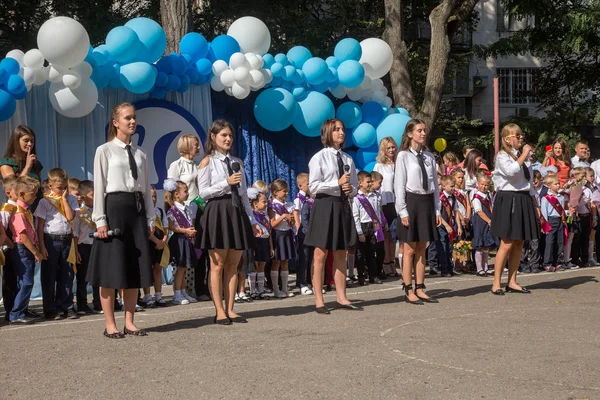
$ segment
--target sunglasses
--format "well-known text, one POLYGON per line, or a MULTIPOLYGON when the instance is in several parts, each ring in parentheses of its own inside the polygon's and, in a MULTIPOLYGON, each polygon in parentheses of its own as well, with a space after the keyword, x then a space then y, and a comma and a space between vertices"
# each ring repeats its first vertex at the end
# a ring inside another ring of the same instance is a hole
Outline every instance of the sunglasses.
POLYGON ((523 138, 523 135, 519 134, 515 135, 509 135, 504 138, 508 138, 517 137, 515 138, 519 139, 523 138))

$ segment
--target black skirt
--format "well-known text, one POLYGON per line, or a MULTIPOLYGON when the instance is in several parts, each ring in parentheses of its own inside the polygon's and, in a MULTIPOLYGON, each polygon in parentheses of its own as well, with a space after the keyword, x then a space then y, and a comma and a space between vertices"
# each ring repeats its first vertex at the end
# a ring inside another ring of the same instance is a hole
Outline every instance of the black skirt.
POLYGON ((171 262, 173 262, 176 267, 188 268, 195 267, 198 261, 195 249, 191 241, 184 235, 180 233, 176 233, 171 236, 168 242, 171 258, 171 262))
POLYGON ((274 250, 274 260, 288 260, 296 258, 296 252, 293 234, 293 230, 282 231, 274 229, 271 232, 272 234, 274 250))
POLYGON ((255 240, 250 221, 243 208, 239 209, 232 204, 231 194, 216 198, 210 199, 201 217, 196 220, 199 224, 196 237, 196 247, 207 250, 218 249, 229 249, 242 250, 253 249, 255 246, 255 240))
POLYGON ((473 249, 478 250, 484 247, 488 249, 495 249, 499 247, 499 239, 491 235, 490 230, 489 224, 484 221, 477 213, 474 213, 472 220, 473 233, 472 244, 473 249))
POLYGON ((493 208, 491 229, 490 231, 491 235, 502 239, 519 240, 528 240, 539 239, 540 235, 540 228, 534 206, 532 197, 528 191, 498 191, 494 200, 493 208))
POLYGON ((108 229, 120 229, 122 235, 101 239, 95 239, 92 246, 87 276, 87 281, 93 286, 118 289, 131 289, 151 286, 153 282, 152 263, 152 256, 149 244, 148 228, 143 194, 139 192, 134 193, 126 192, 116 192, 105 195, 105 206, 108 229))
MULTIPOLYGON (((160 264, 162 260, 163 251, 162 249, 160 250, 156 248, 156 244, 154 242, 150 241, 149 242, 149 246, 150 248, 153 265, 160 265, 160 264)), ((154 235, 157 239, 162 240, 164 237, 164 233, 160 230, 156 228, 155 227, 154 235)), ((168 245, 167 243, 166 246, 168 245)))
POLYGON ((397 217, 397 213, 396 212, 394 203, 390 203, 382 205, 382 211, 387 221, 388 227, 390 226, 397 217))
POLYGON ((405 227, 401 222, 401 218, 399 217, 396 225, 397 233, 397 237, 400 242, 410 243, 413 242, 432 242, 439 239, 439 234, 436 225, 436 218, 434 198, 434 194, 416 194, 406 191, 406 200, 407 210, 409 217, 409 226, 405 227))
POLYGON ((352 216, 352 212, 348 201, 344 201, 338 196, 334 196, 318 194, 310 214, 310 218, 308 228, 304 242, 304 246, 309 246, 316 247, 327 250, 347 250, 353 248, 357 242, 357 233, 352 216))
POLYGON ((258 238, 255 240, 256 246, 254 252, 254 262, 267 262, 271 260, 270 245, 270 238, 258 238))

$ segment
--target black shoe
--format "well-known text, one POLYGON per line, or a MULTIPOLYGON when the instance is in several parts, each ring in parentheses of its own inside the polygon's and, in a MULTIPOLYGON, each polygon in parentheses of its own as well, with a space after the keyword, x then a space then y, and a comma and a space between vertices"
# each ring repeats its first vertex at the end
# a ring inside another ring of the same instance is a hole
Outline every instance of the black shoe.
POLYGON ((355 276, 357 275, 354 275, 350 277, 351 280, 355 282, 356 281, 359 279, 355 276))
POLYGON ((370 278, 369 283, 374 284, 383 284, 383 283, 380 279, 376 277, 377 278, 375 278, 371 280, 370 278))
POLYGON ((532 292, 524 287, 520 290, 512 288, 507 285, 505 289, 506 292, 509 293, 518 293, 529 294, 532 292))
POLYGON ((49 320, 62 320, 63 318, 63 314, 58 314, 55 312, 45 312, 44 315, 44 319, 49 320))
POLYGON ((69 308, 69 309, 63 312, 63 314, 64 318, 73 319, 79 319, 79 317, 73 308, 69 308))
POLYGON ((134 331, 130 330, 125 327, 124 328, 123 334, 125 335, 140 336, 146 336, 148 335, 145 329, 139 329, 134 331))
POLYGON ((246 323, 249 321, 243 317, 239 316, 237 317, 232 317, 234 318, 229 317, 229 320, 233 323, 246 323))
POLYGON ((448 273, 441 273, 441 275, 439 276, 444 277, 449 277, 453 276, 452 274, 448 273))
POLYGON ((387 279, 387 275, 384 273, 380 273, 377 277, 381 280, 385 280, 387 279))
POLYGON ((41 319, 42 317, 41 315, 36 312, 32 311, 28 309, 24 312, 25 316, 36 319, 41 319))
POLYGON ((455 270, 453 271, 451 271, 450 274, 452 276, 458 276, 462 275, 462 272, 455 270))
POLYGON ((501 290, 503 289, 499 289, 495 290, 491 290, 491 293, 495 295, 505 296, 503 295, 505 295, 504 291, 501 290))
POLYGON ((363 311, 364 309, 363 307, 354 305, 355 304, 342 304, 338 302, 336 302, 336 309, 348 310, 355 311, 363 311))
POLYGON ((221 325, 226 325, 224 326, 231 325, 232 325, 232 323, 230 319, 228 318, 218 320, 216 316, 215 315, 213 322, 214 320, 214 324, 221 325))
POLYGON ((11 320, 10 323, 12 325, 23 325, 32 324, 38 319, 26 316, 25 316, 23 317, 15 320, 11 320))
POLYGON ((425 284, 416 284, 415 287, 415 292, 414 292, 417 297, 424 302, 429 303, 439 303, 439 301, 437 299, 421 297, 417 294, 416 290, 421 289, 421 290, 426 289, 426 288, 425 284))
POLYGON ((105 328, 103 335, 104 334, 105 337, 112 339, 120 339, 125 338, 125 335, 121 332, 119 331, 112 333, 109 334, 105 328))
POLYGON ((438 275, 439 273, 439 271, 435 268, 431 267, 429 271, 429 275, 438 275))
POLYGON ((329 309, 325 306, 321 306, 323 307, 317 307, 315 308, 315 312, 319 314, 330 314, 330 313, 329 309))
POLYGON ((424 304, 422 300, 419 297, 419 299, 415 301, 411 301, 408 296, 408 292, 412 290, 414 294, 412 283, 411 285, 407 285, 403 283, 403 287, 405 291, 405 302, 416 305, 422 305, 424 304))

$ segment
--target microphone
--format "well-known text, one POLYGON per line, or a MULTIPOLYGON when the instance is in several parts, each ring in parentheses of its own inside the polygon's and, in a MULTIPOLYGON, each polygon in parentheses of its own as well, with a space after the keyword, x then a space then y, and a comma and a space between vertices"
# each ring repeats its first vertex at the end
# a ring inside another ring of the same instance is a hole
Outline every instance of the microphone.
POLYGON ((345 173, 349 173, 350 169, 350 166, 348 165, 344 165, 344 169, 345 173))
MULTIPOLYGON (((113 230, 108 230, 107 235, 108 237, 119 236, 121 235, 121 230, 118 228, 117 228, 113 230)), ((94 233, 89 233, 89 238, 98 238, 98 232, 92 232, 94 233)))
MULTIPOLYGON (((240 171, 241 167, 239 162, 235 161, 231 163, 231 167, 234 173, 238 173, 240 171)), ((232 185, 232 188, 238 188, 239 186, 239 184, 234 184, 236 185, 232 185)))

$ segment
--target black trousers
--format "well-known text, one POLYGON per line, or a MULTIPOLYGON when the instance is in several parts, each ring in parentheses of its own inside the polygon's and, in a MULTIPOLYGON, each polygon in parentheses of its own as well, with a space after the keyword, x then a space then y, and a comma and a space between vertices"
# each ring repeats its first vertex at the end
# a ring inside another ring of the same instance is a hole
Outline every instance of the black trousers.
POLYGON ((18 290, 17 279, 17 275, 12 258, 14 254, 14 249, 3 250, 5 258, 5 265, 3 266, 2 279, 2 290, 3 304, 5 311, 5 320, 9 322, 9 315, 12 310, 18 290))
MULTIPOLYGON (((86 278, 92 245, 90 244, 78 244, 78 249, 81 259, 81 264, 77 264, 76 282, 77 280, 76 289, 76 299, 78 308, 87 306, 87 289, 88 283, 86 278)), ((93 298, 92 303, 95 308, 101 308, 99 292, 99 287, 93 287, 93 298)))
POLYGON ((365 236, 365 241, 361 243, 360 239, 357 241, 356 250, 355 266, 358 271, 359 277, 364 277, 365 267, 367 268, 369 280, 374 280, 378 275, 376 255, 376 251, 377 243, 374 235, 373 224, 371 223, 361 223, 361 227, 363 231, 363 235, 365 236))
POLYGON ((311 280, 311 276, 310 272, 314 253, 314 247, 304 245, 304 234, 297 234, 298 252, 298 262, 296 271, 297 277, 296 283, 296 287, 300 288, 307 285, 311 280))
POLYGON ((553 229, 545 235, 545 244, 544 259, 543 263, 544 267, 556 267, 559 263, 559 254, 563 251, 564 243, 564 230, 561 218, 559 217, 549 217, 548 222, 553 229))
POLYGON ((540 239, 536 239, 525 241, 522 251, 521 258, 521 265, 528 266, 532 268, 539 268, 542 263, 545 254, 544 250, 546 241, 545 242, 544 233, 540 239))
POLYGON ((74 277, 72 266, 67 261, 71 244, 71 240, 54 240, 48 234, 44 234, 44 241, 48 254, 48 258, 41 263, 41 281, 43 300, 43 308, 45 313, 54 312, 62 313, 73 307, 73 296, 72 289, 74 277))
POLYGON ((197 296, 205 295, 210 297, 207 279, 208 279, 209 259, 207 250, 203 250, 202 254, 199 259, 196 267, 195 276, 195 291, 197 296))
POLYGON ((587 264, 589 261, 589 238, 591 230, 591 219, 590 214, 579 214, 579 230, 576 230, 573 239, 571 251, 571 259, 573 263, 578 264, 576 263, 587 264))

